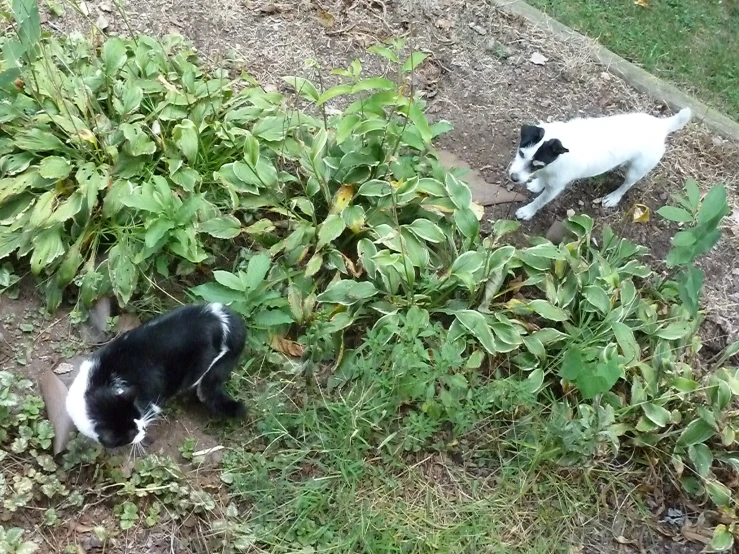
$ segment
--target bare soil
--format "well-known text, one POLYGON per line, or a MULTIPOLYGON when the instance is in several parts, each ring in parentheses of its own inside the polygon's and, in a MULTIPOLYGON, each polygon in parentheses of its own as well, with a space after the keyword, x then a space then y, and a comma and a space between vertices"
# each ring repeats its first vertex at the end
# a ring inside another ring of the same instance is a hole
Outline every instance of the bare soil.
MULTIPOLYGON (((357 57, 371 74, 386 73, 389 69, 365 51, 367 46, 392 36, 407 35, 411 44, 432 54, 415 83, 427 93, 430 118, 451 120, 455 128, 440 143, 480 171, 490 183, 507 186, 506 168, 515 151, 521 123, 637 110, 666 115, 664 105, 632 90, 626 84, 589 60, 588 53, 556 40, 545 31, 504 15, 485 3, 460 0, 351 0, 297 1, 167 0, 161 1, 133 0, 127 5, 125 18, 110 1, 88 2, 89 17, 69 12, 62 18, 45 15, 46 24, 55 31, 86 30, 101 16, 107 20, 106 34, 141 32, 154 34, 179 33, 193 40, 202 55, 214 64, 226 62, 246 70, 264 84, 283 88, 282 75, 317 76, 305 66, 305 59, 315 59, 322 65, 324 83, 332 81, 327 69, 345 66, 357 57), (549 58, 544 66, 528 61, 535 51, 549 58)), ((669 138, 668 154, 657 169, 627 195, 616 210, 606 210, 594 201, 619 186, 618 174, 576 184, 522 228, 525 234, 544 234, 555 219, 566 217, 568 208, 594 217, 598 225, 611 225, 619 232, 649 247, 658 261, 666 254, 674 228, 653 213, 691 176, 704 186, 726 183, 734 209, 720 246, 701 262, 706 273, 707 347, 716 351, 738 336, 739 274, 738 266, 739 216, 735 197, 739 180, 739 145, 718 138, 696 123, 669 138), (634 223, 629 209, 637 203, 647 206, 653 215, 648 223, 634 223)), ((0 366, 35 377, 61 359, 86 349, 65 310, 50 320, 41 316, 38 296, 26 280, 16 301, 0 297, 0 331, 7 342, 0 341, 0 366)), ((203 546, 171 539, 172 535, 190 536, 186 526, 173 525, 128 534, 115 552, 203 552, 203 546)), ((159 426, 154 449, 174 456, 186 437, 196 437, 198 450, 216 446, 216 438, 202 432, 205 420, 201 415, 178 414, 159 426)), ((110 502, 80 516, 81 533, 71 528, 65 536, 48 538, 49 552, 61 551, 67 544, 79 544, 79 552, 100 552, 84 524, 110 520, 110 502)), ((646 527, 639 531, 638 549, 653 552, 696 552, 701 549, 662 539, 646 527)), ((503 217, 512 218, 518 204, 502 204, 486 210, 486 222, 503 217)), ((591 552, 629 551, 634 545, 617 544, 609 539, 594 540, 591 552)))

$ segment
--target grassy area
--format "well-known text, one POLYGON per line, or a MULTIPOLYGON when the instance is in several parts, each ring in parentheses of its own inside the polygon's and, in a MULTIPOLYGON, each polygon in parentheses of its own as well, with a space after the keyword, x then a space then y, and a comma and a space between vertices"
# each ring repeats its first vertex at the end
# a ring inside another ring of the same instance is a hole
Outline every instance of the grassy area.
POLYGON ((654 74, 694 92, 696 96, 739 121, 739 4, 730 0, 649 0, 645 8, 630 0, 529 0, 532 4, 560 21, 589 36, 597 39, 614 52, 639 65, 654 74))

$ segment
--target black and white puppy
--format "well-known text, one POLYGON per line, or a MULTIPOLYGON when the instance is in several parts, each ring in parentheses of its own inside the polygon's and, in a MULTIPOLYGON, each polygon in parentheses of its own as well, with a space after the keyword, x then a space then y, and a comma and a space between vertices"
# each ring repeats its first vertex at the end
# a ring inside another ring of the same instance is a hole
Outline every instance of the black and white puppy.
POLYGON ((163 402, 182 392, 194 389, 199 399, 216 415, 228 417, 244 417, 245 406, 231 397, 223 388, 239 360, 245 345, 245 325, 239 316, 221 304, 212 303, 203 305, 187 305, 163 314, 116 338, 91 355, 81 364, 79 372, 69 389, 66 401, 66 410, 79 432, 109 448, 141 443, 145 438, 147 426, 159 416, 163 402))
POLYGON ((626 166, 625 180, 620 187, 602 199, 603 207, 610 208, 617 206, 624 194, 655 167, 664 155, 666 137, 686 125, 691 117, 691 109, 685 108, 670 118, 658 118, 642 113, 634 113, 598 118, 578 118, 565 122, 541 123, 535 126, 525 124, 521 129, 519 149, 509 168, 509 176, 512 181, 523 184, 529 182, 527 188, 532 192, 541 194, 529 204, 516 211, 518 219, 529 220, 544 206, 553 200, 574 180, 596 176, 621 166, 626 166))

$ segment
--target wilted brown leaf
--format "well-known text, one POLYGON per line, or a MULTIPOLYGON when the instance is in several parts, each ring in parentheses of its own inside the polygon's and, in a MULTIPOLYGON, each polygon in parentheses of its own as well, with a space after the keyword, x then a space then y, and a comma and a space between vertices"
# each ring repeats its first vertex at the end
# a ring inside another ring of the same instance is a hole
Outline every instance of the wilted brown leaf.
POLYGON ((304 350, 303 346, 296 342, 286 338, 277 336, 273 336, 271 340, 270 346, 275 350, 291 357, 298 357, 302 356, 304 350))
POLYGON ((329 12, 324 10, 320 10, 318 16, 318 21, 320 25, 327 29, 333 28, 335 21, 334 16, 329 12))

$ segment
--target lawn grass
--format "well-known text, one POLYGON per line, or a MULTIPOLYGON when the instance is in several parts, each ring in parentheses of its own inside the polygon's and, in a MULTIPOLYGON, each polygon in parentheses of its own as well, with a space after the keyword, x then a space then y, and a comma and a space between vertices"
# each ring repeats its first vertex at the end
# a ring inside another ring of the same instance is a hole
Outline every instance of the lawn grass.
POLYGON ((565 24, 599 41, 611 50, 659 77, 675 83, 736 120, 739 120, 739 4, 732 0, 649 0, 646 8, 638 5, 632 0, 530 0, 530 3, 565 24))

